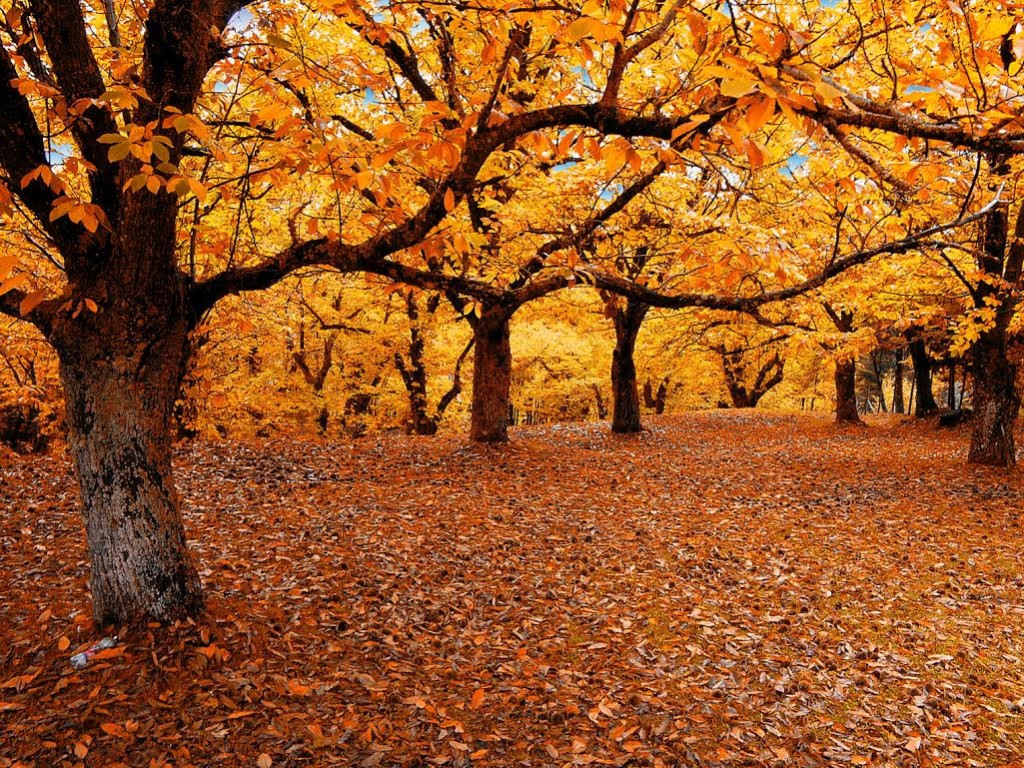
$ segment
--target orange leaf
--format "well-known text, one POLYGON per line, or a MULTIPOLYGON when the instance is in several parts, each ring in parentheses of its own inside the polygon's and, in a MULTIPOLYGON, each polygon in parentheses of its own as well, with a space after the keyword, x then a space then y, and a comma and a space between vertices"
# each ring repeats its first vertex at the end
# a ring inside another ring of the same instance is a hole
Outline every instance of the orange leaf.
POLYGON ((129 734, 121 725, 114 723, 103 723, 100 727, 105 733, 120 738, 128 738, 129 734))
POLYGON ((475 710, 480 708, 483 704, 485 697, 485 690, 482 688, 478 688, 474 693, 470 702, 470 708, 475 710))

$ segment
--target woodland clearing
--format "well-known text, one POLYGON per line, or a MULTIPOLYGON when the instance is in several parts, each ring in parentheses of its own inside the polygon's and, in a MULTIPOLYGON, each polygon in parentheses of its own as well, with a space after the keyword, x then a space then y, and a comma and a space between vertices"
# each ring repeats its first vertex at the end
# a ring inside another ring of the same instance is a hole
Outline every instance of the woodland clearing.
POLYGON ((176 463, 188 531, 210 599, 201 621, 131 633, 82 672, 67 665, 76 647, 96 638, 87 601, 87 561, 74 481, 66 457, 15 458, 0 464, 0 536, 4 566, 0 592, 0 766, 601 765, 785 766, 1005 766, 1024 760, 1024 611, 1020 514, 1024 493, 1019 475, 966 465, 967 436, 900 420, 846 429, 811 416, 718 411, 652 419, 644 433, 617 437, 596 423, 518 429, 508 447, 469 445, 459 438, 386 435, 349 442, 196 442, 178 448, 176 463))

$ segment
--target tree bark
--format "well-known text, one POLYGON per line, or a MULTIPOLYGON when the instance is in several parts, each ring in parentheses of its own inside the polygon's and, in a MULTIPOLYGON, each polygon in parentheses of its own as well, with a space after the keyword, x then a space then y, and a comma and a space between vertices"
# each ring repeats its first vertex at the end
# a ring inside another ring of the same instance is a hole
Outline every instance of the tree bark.
POLYGON ((973 348, 972 359, 974 371, 974 410, 972 436, 968 459, 970 463, 1002 467, 1012 467, 1016 461, 1014 430, 1021 403, 1021 399, 1016 386, 1016 366, 1010 362, 1006 354, 1005 335, 994 330, 982 336, 973 348))
POLYGON ((857 408, 856 397, 856 359, 845 361, 837 361, 835 372, 836 404, 835 416, 837 422, 855 424, 862 424, 857 408))
POLYGON ((647 379, 643 388, 643 393, 644 403, 646 407, 653 410, 658 415, 662 415, 666 409, 668 389, 667 388, 669 380, 668 376, 659 383, 657 391, 655 393, 651 380, 647 379))
POLYGON ((893 405, 893 412, 897 414, 902 414, 905 412, 904 391, 904 349, 900 348, 895 351, 894 378, 893 405))
POLYGON ((515 309, 503 306, 485 306, 476 321, 474 328, 474 364, 470 439, 476 442, 506 442, 508 438, 512 357, 511 355, 509 323, 515 309))
POLYGON ((909 349, 913 365, 917 399, 915 405, 915 417, 924 417, 933 414, 938 408, 932 389, 932 380, 931 361, 922 338, 918 337, 910 340, 909 349))
POLYGON ((172 415, 188 356, 187 326, 183 319, 144 323, 113 310, 74 325, 74 331, 57 343, 66 402, 70 449, 77 471, 91 567, 90 578, 94 617, 98 625, 135 623, 150 619, 166 622, 199 614, 203 606, 199 575, 188 550, 171 468, 172 415))
MULTIPOLYGON (((993 326, 984 332, 972 348, 971 358, 974 380, 974 413, 971 445, 968 459, 970 463, 1010 468, 1016 463, 1014 430, 1021 403, 1021 397, 1016 384, 1016 365, 1009 360, 1010 325, 1018 304, 1013 291, 982 282, 975 294, 975 305, 981 307, 995 300, 996 314, 993 326)), ((1009 218, 1008 205, 1004 204, 993 209, 986 218, 979 251, 979 265, 986 273, 997 275, 1014 288, 1019 287, 1024 261, 1024 204, 1018 214, 1013 239, 1009 239, 1009 218)))
POLYGON ((613 399, 613 415, 611 428, 614 433, 634 433, 642 431, 641 418, 641 402, 637 383, 634 356, 636 342, 643 320, 649 309, 648 305, 629 297, 624 308, 615 307, 613 317, 616 336, 616 344, 613 351, 611 372, 613 399))
POLYGON ((410 412, 407 432, 428 437, 437 434, 439 418, 432 417, 429 412, 427 373, 425 355, 425 340, 420 327, 420 310, 416 296, 411 292, 406 295, 406 308, 410 326, 410 335, 407 361, 400 352, 395 351, 394 360, 407 392, 410 412))

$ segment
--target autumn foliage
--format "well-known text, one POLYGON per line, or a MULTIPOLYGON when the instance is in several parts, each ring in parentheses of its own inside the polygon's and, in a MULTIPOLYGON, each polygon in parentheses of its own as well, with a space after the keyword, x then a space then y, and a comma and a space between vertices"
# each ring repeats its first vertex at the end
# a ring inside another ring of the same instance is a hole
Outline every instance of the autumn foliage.
POLYGON ((177 455, 188 525, 211 597, 208 615, 197 624, 124 631, 124 643, 80 673, 67 666, 68 655, 93 636, 84 589, 87 569, 72 481, 54 459, 23 459, 7 466, 2 523, 5 563, 22 578, 5 582, 0 764, 55 765, 254 765, 265 754, 271 765, 759 765, 1010 765, 1023 758, 1021 660, 1024 619, 1019 609, 1021 488, 992 470, 948 471, 965 451, 967 438, 891 421, 837 433, 825 418, 715 412, 657 419, 642 436, 613 436, 599 424, 523 428, 510 448, 468 447, 460 437, 369 439, 349 445, 276 440, 257 447, 234 442, 188 444, 177 455))
POLYGON ((10 571, 47 585, 44 595, 13 595, 8 711, 29 716, 19 733, 39 761, 94 751, 125 763, 136 740, 151 761, 216 762, 216 750, 191 738, 160 748, 173 729, 151 717, 161 707, 184 713, 176 729, 238 740, 224 752, 261 765, 316 759, 321 747, 369 765, 388 760, 613 762, 843 761, 994 762, 1019 746, 999 718, 1016 719, 990 669, 964 678, 935 638, 991 649, 1000 676, 1019 661, 1009 639, 945 624, 910 608, 933 598, 929 568, 952 570, 1014 631, 1002 565, 936 555, 954 542, 997 552, 1010 529, 998 504, 984 521, 939 520, 956 495, 1012 496, 1021 390, 1018 378, 1024 245, 1023 25, 1012 3, 818 1, 763 4, 598 0, 562 4, 512 0, 4 0, 0 5, 0 447, 7 541, 20 548, 10 571), (56 670, 51 642, 33 639, 31 621, 47 630, 72 616, 129 631, 130 644, 103 652, 105 683, 77 696, 83 677, 56 670), (64 706, 111 716, 67 749, 45 718, 64 706), (894 463, 857 476, 845 440, 873 457, 896 435, 910 435, 897 489, 894 463), (715 407, 833 414, 834 433, 815 422, 694 415, 715 407), (792 604, 782 584, 814 575, 786 559, 811 551, 833 565, 792 604), (879 432, 864 415, 882 411, 932 420, 879 432), (524 702, 551 714, 539 740, 517 721, 524 702), (831 523, 819 499, 865 499, 831 523), (881 495, 937 504, 916 520, 881 495), (353 678, 323 669, 330 653, 362 669, 353 678), (34 564, 50 525, 61 559, 34 564), (746 498, 760 499, 749 520, 718 497, 746 498), (515 428, 553 425, 523 449, 515 428), (868 591, 831 603, 839 579, 868 591), (385 497, 405 489, 422 503, 417 511, 385 497), (870 720, 857 743, 818 730, 852 730, 870 720), (821 467, 784 459, 821 448, 821 467), (963 723, 979 706, 992 715, 976 731, 963 723), (906 713, 897 691, 920 679, 906 713), (923 542, 920 559, 891 560, 923 542), (321 594, 349 577, 351 593, 321 594), (483 623, 457 642, 459 622, 483 623), (852 685, 854 709, 836 709, 852 685), (576 716, 578 736, 557 735, 576 716), (198 695, 198 712, 174 697, 198 695))

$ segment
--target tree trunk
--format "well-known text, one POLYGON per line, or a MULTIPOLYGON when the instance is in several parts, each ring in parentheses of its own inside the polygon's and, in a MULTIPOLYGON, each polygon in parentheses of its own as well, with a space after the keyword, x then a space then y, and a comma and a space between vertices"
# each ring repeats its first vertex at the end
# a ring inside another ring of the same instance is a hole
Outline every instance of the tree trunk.
POLYGON ((956 365, 955 361, 949 361, 948 366, 947 406, 950 411, 956 410, 956 365))
POLYGON ((474 331, 474 364, 470 439, 477 442, 504 442, 508 440, 508 426, 510 407, 511 368, 512 364, 509 323, 515 308, 490 306, 483 309, 475 324, 474 331))
POLYGON ((884 380, 884 370, 880 361, 881 350, 873 350, 871 354, 871 360, 874 377, 874 383, 878 392, 879 404, 879 411, 886 414, 887 410, 883 386, 884 380))
POLYGON ((660 382, 656 393, 654 392, 652 382, 648 378, 643 388, 643 396, 646 407, 653 410, 658 415, 664 414, 667 400, 667 393, 668 377, 660 382))
POLYGON ((595 397, 595 401, 598 413, 598 419, 602 421, 608 417, 608 411, 605 399, 599 386, 595 383, 591 385, 595 397))
POLYGON ((749 393, 742 386, 734 387, 728 387, 731 401, 732 401, 732 407, 736 409, 745 409, 756 408, 757 403, 757 399, 753 393, 749 393))
POLYGON ((116 317, 115 310, 76 324, 70 337, 58 343, 61 377, 65 392, 70 450, 77 469, 91 567, 90 580, 94 617, 98 625, 132 623, 150 619, 166 622, 199 614, 203 606, 200 579, 187 547, 171 465, 171 423, 188 353, 187 330, 185 321, 140 323, 130 316, 116 317))
POLYGON ((923 340, 919 337, 910 341, 909 348, 914 370, 915 386, 917 397, 914 416, 919 417, 925 417, 935 412, 938 408, 932 389, 932 382, 931 361, 923 340))
POLYGON ((613 352, 611 371, 613 398, 613 415, 611 428, 613 433, 636 433, 642 430, 640 397, 637 384, 634 357, 635 347, 638 334, 649 306, 630 297, 623 308, 616 308, 613 315, 616 337, 616 344, 613 352))
POLYGON ((420 308, 415 294, 411 292, 406 295, 406 307, 410 330, 408 353, 408 361, 396 350, 394 357, 395 363, 406 389, 409 403, 410 413, 407 431, 412 434, 427 436, 434 436, 438 430, 438 420, 429 415, 428 388, 425 352, 426 343, 420 327, 420 308))
POLYGON ((901 348, 895 351, 894 378, 893 403, 893 412, 897 414, 902 414, 905 412, 904 393, 904 350, 901 348))
POLYGON ((836 404, 836 422, 858 424, 862 423, 858 413, 856 399, 856 359, 845 361, 837 361, 835 372, 836 404))
POLYGON ((976 343, 972 353, 974 380, 973 404, 974 408, 972 436, 968 459, 969 463, 1011 468, 1016 462, 1014 430, 1021 403, 1021 399, 1016 386, 1016 366, 1008 360, 1005 335, 998 326, 983 335, 976 343))

